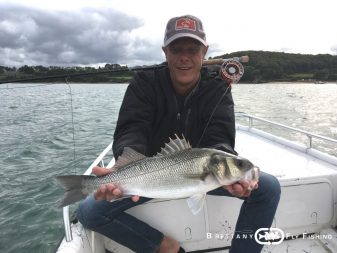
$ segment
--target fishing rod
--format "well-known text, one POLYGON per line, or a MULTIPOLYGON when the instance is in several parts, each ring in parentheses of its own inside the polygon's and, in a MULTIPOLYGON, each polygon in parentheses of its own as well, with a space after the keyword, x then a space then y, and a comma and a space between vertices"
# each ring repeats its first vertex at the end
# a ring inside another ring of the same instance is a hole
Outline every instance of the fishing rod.
POLYGON ((236 57, 228 59, 213 59, 205 61, 204 61, 203 65, 221 65, 221 67, 219 71, 219 76, 228 83, 228 85, 226 89, 214 107, 211 113, 197 144, 196 147, 200 147, 201 142, 211 121, 213 118, 214 114, 219 106, 222 100, 226 95, 230 89, 232 84, 238 82, 243 75, 244 73, 244 69, 242 64, 240 62, 245 63, 249 61, 249 56, 242 56, 240 57, 236 57))
MULTIPOLYGON (((165 63, 154 65, 149 66, 127 67, 121 67, 103 71, 87 72, 78 73, 62 74, 58 75, 42 76, 30 78, 16 79, 10 80, 0 81, 0 84, 12 83, 29 82, 40 81, 44 80, 57 79, 68 79, 73 77, 88 76, 103 74, 116 73, 128 72, 133 71, 144 71, 149 70, 160 69, 165 67, 168 65, 165 63)), ((237 57, 225 59, 221 58, 206 60, 203 61, 203 66, 216 65, 221 65, 221 69, 220 74, 222 78, 232 83, 236 83, 240 79, 244 72, 244 69, 241 63, 249 62, 249 56, 240 56, 242 57, 237 57)))

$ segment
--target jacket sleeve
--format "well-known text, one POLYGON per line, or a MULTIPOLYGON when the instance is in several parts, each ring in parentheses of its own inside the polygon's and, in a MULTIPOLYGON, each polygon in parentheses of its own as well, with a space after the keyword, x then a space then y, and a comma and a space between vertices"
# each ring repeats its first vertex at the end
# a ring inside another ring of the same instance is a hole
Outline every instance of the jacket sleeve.
POLYGON ((113 149, 114 157, 117 158, 123 151, 124 147, 128 147, 132 148, 138 152, 146 155, 146 149, 152 129, 151 127, 154 115, 154 103, 153 99, 155 99, 154 93, 151 85, 152 79, 143 72, 136 73, 133 79, 130 83, 125 93, 120 110, 114 135, 113 149))
POLYGON ((238 154, 235 150, 235 123, 234 104, 231 92, 231 87, 223 81, 216 78, 211 81, 208 85, 210 90, 209 93, 209 103, 206 108, 208 108, 204 113, 203 117, 204 119, 204 134, 200 142, 200 147, 207 147, 219 149, 229 153, 238 154))

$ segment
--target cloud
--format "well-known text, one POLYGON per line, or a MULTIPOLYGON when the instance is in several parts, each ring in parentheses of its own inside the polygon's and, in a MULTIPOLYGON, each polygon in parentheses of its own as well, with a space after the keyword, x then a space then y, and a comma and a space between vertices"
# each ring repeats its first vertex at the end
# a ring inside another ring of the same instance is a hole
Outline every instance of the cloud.
POLYGON ((337 55, 337 44, 336 44, 332 46, 331 49, 333 55, 337 55))
POLYGON ((103 9, 87 8, 69 12, 63 11, 39 10, 41 9, 12 5, 0 5, 1 12, 0 19, 0 65, 7 66, 38 65, 56 65, 61 66, 86 65, 102 63, 123 63, 130 64, 139 62, 143 60, 145 55, 148 62, 155 62, 161 60, 160 48, 152 42, 136 36, 132 33, 143 26, 142 20, 127 15, 123 13, 110 8, 103 9))

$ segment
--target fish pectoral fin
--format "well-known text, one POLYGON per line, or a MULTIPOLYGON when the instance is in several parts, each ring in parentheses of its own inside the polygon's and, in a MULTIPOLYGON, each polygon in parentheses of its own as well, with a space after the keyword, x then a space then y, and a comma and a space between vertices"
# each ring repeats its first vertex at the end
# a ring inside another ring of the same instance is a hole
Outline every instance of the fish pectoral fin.
POLYGON ((190 208, 192 213, 195 215, 199 213, 203 207, 205 200, 206 195, 204 194, 197 194, 192 196, 187 199, 187 203, 189 207, 190 208))
POLYGON ((118 198, 114 198, 109 202, 114 202, 123 200, 129 198, 130 198, 134 195, 124 195, 118 198))

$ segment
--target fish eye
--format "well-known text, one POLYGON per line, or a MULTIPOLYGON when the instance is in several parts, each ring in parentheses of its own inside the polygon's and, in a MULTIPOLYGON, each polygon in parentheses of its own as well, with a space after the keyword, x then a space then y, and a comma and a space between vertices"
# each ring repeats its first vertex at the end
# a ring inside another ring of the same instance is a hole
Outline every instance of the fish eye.
POLYGON ((243 160, 239 159, 237 161, 237 165, 240 167, 242 167, 244 164, 243 160))

